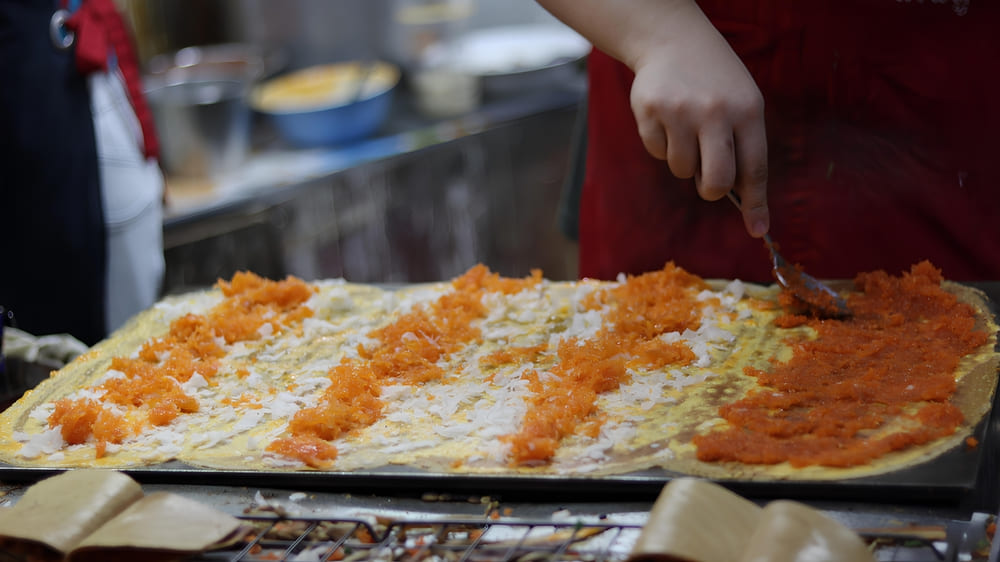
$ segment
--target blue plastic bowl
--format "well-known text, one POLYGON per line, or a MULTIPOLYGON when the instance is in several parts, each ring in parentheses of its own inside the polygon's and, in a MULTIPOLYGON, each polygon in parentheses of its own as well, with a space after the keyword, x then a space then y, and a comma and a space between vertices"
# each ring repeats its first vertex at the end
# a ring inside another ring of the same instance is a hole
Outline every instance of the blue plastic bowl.
MULTIPOLYGON (((329 146, 349 143, 369 137, 386 121, 391 105, 394 91, 399 81, 399 72, 396 67, 387 63, 378 63, 380 70, 374 71, 368 79, 373 82, 359 98, 353 102, 335 101, 327 103, 312 104, 308 106, 286 108, 275 102, 264 103, 259 94, 253 97, 254 109, 267 115, 282 137, 292 145, 303 148, 329 146)), ((357 68, 357 63, 342 63, 323 67, 328 70, 353 65, 357 68)), ((315 68, 299 72, 316 72, 315 68)), ((346 91, 353 91, 353 86, 349 86, 346 91)))

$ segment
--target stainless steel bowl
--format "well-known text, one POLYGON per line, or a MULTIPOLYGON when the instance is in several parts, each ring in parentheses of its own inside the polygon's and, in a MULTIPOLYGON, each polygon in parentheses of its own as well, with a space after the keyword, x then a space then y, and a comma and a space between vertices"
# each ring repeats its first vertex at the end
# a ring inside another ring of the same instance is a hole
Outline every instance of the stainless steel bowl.
POLYGON ((162 55, 151 60, 145 80, 146 95, 153 113, 161 146, 160 164, 168 175, 195 178, 217 178, 239 167, 244 161, 249 151, 251 118, 247 97, 252 85, 269 71, 266 59, 258 50, 246 45, 226 44, 222 45, 186 48, 168 55, 162 55))
POLYGON ((216 79, 180 81, 157 86, 147 90, 147 96, 154 115, 161 146, 160 162, 165 172, 172 176, 216 178, 238 167, 245 159, 249 149, 250 121, 251 115, 246 99, 246 84, 241 81, 221 78, 216 79))
POLYGON ((296 147, 319 147, 350 143, 369 137, 384 123, 390 112, 394 91, 400 79, 400 70, 396 65, 382 61, 345 61, 307 67, 266 81, 257 86, 251 96, 251 105, 257 111, 267 116, 288 143, 296 147))

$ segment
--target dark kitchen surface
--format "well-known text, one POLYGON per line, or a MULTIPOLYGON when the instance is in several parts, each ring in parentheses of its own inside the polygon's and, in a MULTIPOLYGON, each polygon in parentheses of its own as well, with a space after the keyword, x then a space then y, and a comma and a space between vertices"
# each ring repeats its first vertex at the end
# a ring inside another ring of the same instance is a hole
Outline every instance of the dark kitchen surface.
MULTIPOLYGON (((231 178, 222 178, 222 183, 229 183, 222 192, 193 204, 167 205, 164 228, 168 228, 223 213, 250 200, 282 199, 282 189, 294 189, 297 184, 321 176, 355 168, 366 164, 422 151, 447 143, 461 143, 482 133, 555 112, 578 109, 585 95, 586 83, 582 69, 574 79, 553 88, 531 90, 518 95, 489 95, 471 112, 447 118, 433 118, 422 115, 417 107, 414 95, 404 81, 396 88, 388 118, 381 128, 369 138, 347 144, 309 149, 298 149, 285 143, 263 115, 255 115, 251 144, 255 151, 244 167, 253 167, 256 160, 265 160, 275 155, 292 156, 296 153, 308 155, 307 165, 299 165, 291 157, 282 169, 286 174, 277 181, 273 178, 259 179, 236 174, 231 178)), ((565 129, 558 145, 567 144, 571 130, 565 129)))

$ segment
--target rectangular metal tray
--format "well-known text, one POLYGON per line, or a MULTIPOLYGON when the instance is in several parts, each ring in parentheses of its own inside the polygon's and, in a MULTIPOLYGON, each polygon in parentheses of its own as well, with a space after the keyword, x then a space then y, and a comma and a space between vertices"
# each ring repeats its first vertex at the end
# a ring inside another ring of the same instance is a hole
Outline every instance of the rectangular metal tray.
MULTIPOLYGON (((424 493, 501 494, 506 498, 574 498, 583 493, 595 500, 654 499, 664 485, 680 474, 654 469, 618 475, 596 477, 579 474, 545 475, 481 475, 427 472, 403 466, 349 472, 327 471, 302 471, 214 470, 197 468, 175 461, 153 466, 123 470, 142 483, 281 487, 302 490, 419 494, 424 493)), ((747 497, 815 500, 941 503, 992 512, 1000 501, 1000 486, 995 475, 1000 473, 1000 421, 996 413, 1000 408, 1000 393, 994 392, 992 410, 977 426, 973 434, 980 444, 974 448, 960 446, 924 464, 881 475, 833 481, 762 481, 720 480, 721 484, 747 497)), ((19 467, 0 463, 0 482, 34 481, 58 473, 59 469, 19 467)), ((1000 302, 1000 283, 970 284, 983 289, 993 303, 1000 302)))

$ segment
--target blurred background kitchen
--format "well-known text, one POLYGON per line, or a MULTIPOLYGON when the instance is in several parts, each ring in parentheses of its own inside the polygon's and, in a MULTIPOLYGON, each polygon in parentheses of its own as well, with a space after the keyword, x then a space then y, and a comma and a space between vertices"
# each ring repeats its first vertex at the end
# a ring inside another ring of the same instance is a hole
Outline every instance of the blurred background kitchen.
POLYGON ((147 93, 161 141, 161 162, 166 174, 164 295, 204 287, 243 268, 274 279, 291 274, 307 279, 342 277, 355 282, 399 283, 446 279, 480 262, 505 275, 521 276, 538 267, 553 280, 576 277, 576 249, 558 225, 563 185, 573 168, 572 147, 586 88, 584 66, 589 44, 528 0, 121 0, 119 5, 134 30, 147 93))

